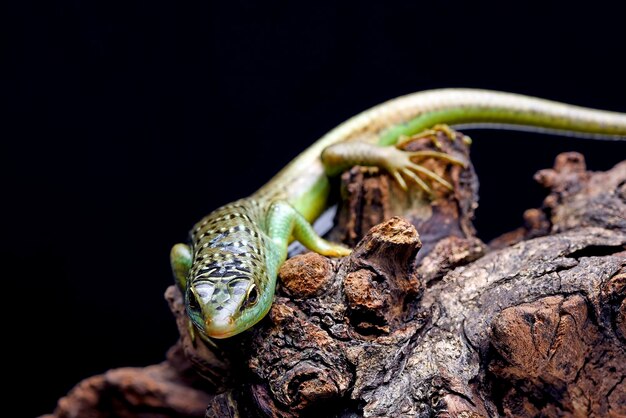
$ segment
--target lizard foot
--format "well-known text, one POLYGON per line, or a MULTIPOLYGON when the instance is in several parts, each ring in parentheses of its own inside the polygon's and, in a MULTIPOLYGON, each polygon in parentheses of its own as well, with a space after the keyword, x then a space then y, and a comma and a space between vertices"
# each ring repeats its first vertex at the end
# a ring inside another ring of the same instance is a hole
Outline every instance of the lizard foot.
MULTIPOLYGON (((405 135, 399 138, 396 147, 401 148, 408 143, 415 140, 423 138, 430 138, 436 148, 442 150, 443 146, 436 136, 439 132, 443 133, 449 141, 456 141, 456 131, 446 124, 437 124, 432 127, 414 135, 408 136, 405 135)), ((472 141, 469 136, 463 135, 462 140, 468 145, 470 145, 472 141)))
POLYGON ((402 189, 406 191, 408 188, 405 178, 412 181, 424 191, 430 195, 434 195, 434 191, 429 184, 417 175, 420 174, 442 185, 448 189, 453 191, 453 186, 446 180, 436 173, 411 160, 413 159, 436 158, 465 167, 467 163, 448 154, 443 152, 427 150, 417 151, 412 152, 404 151, 394 147, 386 147, 383 162, 383 167, 391 174, 402 189))

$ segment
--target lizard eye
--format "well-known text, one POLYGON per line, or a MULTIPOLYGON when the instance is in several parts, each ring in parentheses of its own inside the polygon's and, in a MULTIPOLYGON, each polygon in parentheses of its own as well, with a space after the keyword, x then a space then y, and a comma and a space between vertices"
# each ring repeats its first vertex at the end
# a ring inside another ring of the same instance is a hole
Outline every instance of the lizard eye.
POLYGON ((190 290, 187 293, 187 303, 190 309, 195 312, 200 312, 201 308, 195 294, 190 290))
POLYGON ((246 307, 254 305, 257 302, 258 298, 258 291, 256 285, 253 284, 249 289, 246 296, 246 300, 244 302, 241 307, 242 309, 246 307))
POLYGON ((254 304, 257 302, 258 296, 258 292, 256 286, 257 285, 252 285, 248 293, 247 298, 249 304, 254 304))

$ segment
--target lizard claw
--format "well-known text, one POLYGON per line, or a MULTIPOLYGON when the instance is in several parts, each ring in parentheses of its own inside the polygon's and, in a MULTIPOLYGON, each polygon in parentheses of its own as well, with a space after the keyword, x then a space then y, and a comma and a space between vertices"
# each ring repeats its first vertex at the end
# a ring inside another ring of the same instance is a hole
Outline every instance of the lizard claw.
POLYGON ((398 184, 405 192, 408 191, 408 187, 405 181, 402 176, 398 170, 388 170, 391 175, 392 173, 392 175, 398 184))
POLYGON ((407 167, 408 169, 422 174, 441 184, 449 190, 453 190, 453 186, 446 180, 434 172, 430 170, 425 168, 420 165, 412 163, 407 167))
POLYGON ((421 188, 427 193, 431 195, 435 194, 428 184, 419 177, 412 171, 408 168, 403 168, 405 169, 402 169, 403 174, 411 179, 421 188))

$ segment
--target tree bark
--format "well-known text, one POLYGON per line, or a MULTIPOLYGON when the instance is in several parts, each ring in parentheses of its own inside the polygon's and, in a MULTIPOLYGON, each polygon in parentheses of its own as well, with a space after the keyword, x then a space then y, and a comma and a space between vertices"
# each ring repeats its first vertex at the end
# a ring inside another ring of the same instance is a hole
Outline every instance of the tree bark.
MULTIPOLYGON (((424 165, 453 182, 454 192, 436 185, 434 201, 416 187, 404 194, 388 176, 376 170, 356 167, 342 176, 344 202, 336 215, 337 226, 329 236, 355 246, 352 255, 336 261, 313 253, 295 255, 282 266, 276 300, 268 316, 251 331, 211 346, 190 338, 180 293, 173 285, 165 292, 182 337, 163 364, 140 369, 115 370, 82 382, 59 402, 54 417, 104 416, 203 416, 212 417, 355 417, 626 416, 626 161, 605 172, 588 172, 581 154, 559 154, 553 169, 540 171, 535 178, 550 190, 541 208, 526 211, 524 226, 485 245, 476 237, 471 221, 477 200, 477 181, 473 170, 428 159, 424 165)), ((468 158, 467 148, 459 135, 456 141, 449 141, 440 133, 438 139, 445 151, 468 158)), ((433 149, 432 137, 409 142, 407 149, 433 149)))

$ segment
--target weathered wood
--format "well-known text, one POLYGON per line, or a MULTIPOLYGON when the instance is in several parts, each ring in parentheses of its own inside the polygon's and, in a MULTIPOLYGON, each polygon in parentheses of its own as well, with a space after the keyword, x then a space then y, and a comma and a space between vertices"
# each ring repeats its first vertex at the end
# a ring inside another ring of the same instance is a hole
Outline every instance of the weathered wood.
MULTIPOLYGON (((93 386, 88 403, 83 387, 120 371, 113 371, 82 383, 60 402, 55 416, 137 416, 142 403, 141 416, 203 416, 197 402, 207 403, 206 417, 393 417, 438 416, 464 417, 513 416, 626 416, 626 161, 604 173, 587 172, 581 154, 560 154, 553 169, 539 172, 536 179, 551 190, 542 208, 526 211, 525 226, 486 245, 475 237, 471 220, 476 204, 477 183, 473 170, 429 160, 423 163, 454 182, 454 193, 438 187, 434 203, 416 189, 405 196, 387 176, 371 169, 355 168, 343 176, 345 201, 337 216, 338 226, 330 235, 356 245, 353 254, 338 261, 310 253, 294 256, 282 266, 276 300, 268 316, 250 332, 218 343, 215 347, 190 338, 179 291, 171 286, 166 295, 178 324, 182 340, 165 364, 149 367, 165 369, 168 380, 179 385, 155 401, 153 394, 138 389, 152 383, 139 379, 132 390, 108 377, 107 386, 93 386), (190 364, 209 380, 190 380, 190 364), (190 399, 187 410, 180 409, 186 398, 190 399)), ((438 138, 448 152, 468 156, 461 138, 451 142, 440 134, 438 138)), ((423 138, 408 145, 412 149, 432 148, 432 140, 423 138)), ((138 376, 152 376, 152 369, 133 369, 138 376)))
POLYGON ((75 386, 68 395, 60 399, 54 414, 45 416, 59 418, 95 418, 114 417, 125 418, 148 417, 192 417, 203 416, 207 405, 214 397, 211 393, 211 387, 200 378, 184 354, 180 342, 170 349, 164 362, 143 368, 131 367, 115 369, 86 379, 75 386))

